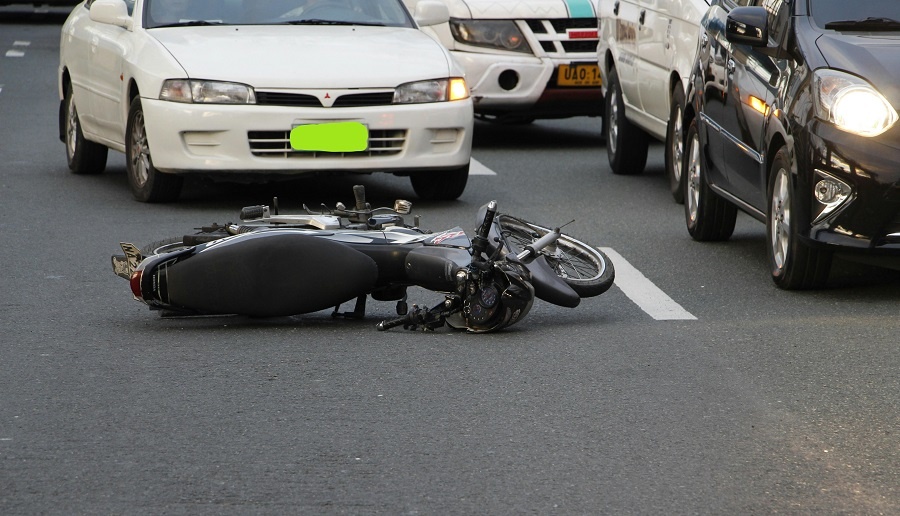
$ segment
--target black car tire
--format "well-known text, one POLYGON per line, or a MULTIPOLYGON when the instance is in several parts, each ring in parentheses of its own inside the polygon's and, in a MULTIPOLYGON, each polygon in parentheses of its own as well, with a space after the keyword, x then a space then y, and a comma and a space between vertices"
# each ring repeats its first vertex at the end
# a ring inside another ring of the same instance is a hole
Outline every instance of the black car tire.
POLYGON ((776 285, 782 289, 791 290, 817 288, 823 286, 828 278, 832 261, 832 252, 814 248, 802 242, 798 235, 798 218, 791 215, 799 213, 799 204, 791 174, 791 163, 787 148, 783 146, 776 153, 773 159, 768 182, 767 250, 772 278, 776 285))
POLYGON ((178 175, 162 173, 153 166, 149 144, 147 138, 143 112, 140 97, 136 97, 132 100, 128 116, 125 139, 127 176, 134 198, 139 201, 148 203, 169 202, 176 200, 180 194, 183 183, 183 177, 178 175))
POLYGON ((684 208, 687 230, 695 241, 726 241, 733 233, 736 222, 737 208, 719 196, 709 187, 706 164, 700 142, 698 122, 695 117, 691 122, 686 137, 683 174, 685 178, 684 208))
POLYGON ((683 166, 685 139, 684 126, 685 96, 679 83, 673 89, 670 101, 670 112, 667 127, 665 147, 665 165, 671 193, 675 201, 680 204, 684 202, 684 183, 683 166))
POLYGON ((605 99, 604 126, 606 130, 606 145, 609 163, 613 173, 619 175, 636 175, 642 173, 646 164, 649 144, 649 136, 641 129, 635 126, 626 118, 624 100, 615 68, 611 68, 608 77, 608 87, 605 99))
POLYGON ((425 200, 454 200, 461 196, 465 189, 468 180, 470 164, 450 170, 421 172, 412 174, 410 178, 413 189, 419 198, 425 200))
POLYGON ((71 84, 66 87, 64 102, 65 113, 64 142, 66 147, 68 167, 75 174, 81 175, 98 174, 103 172, 106 166, 108 154, 108 147, 85 139, 82 131, 71 84))

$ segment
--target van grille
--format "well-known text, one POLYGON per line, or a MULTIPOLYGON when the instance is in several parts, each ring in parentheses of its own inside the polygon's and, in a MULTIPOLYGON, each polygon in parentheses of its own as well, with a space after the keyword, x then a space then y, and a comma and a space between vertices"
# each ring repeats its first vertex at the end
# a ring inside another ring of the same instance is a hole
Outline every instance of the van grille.
POLYGON ((595 59, 598 40, 597 36, 589 37, 570 38, 569 31, 596 31, 598 26, 597 18, 564 18, 562 19, 532 19, 524 20, 526 24, 540 44, 542 49, 550 57, 565 57, 582 58, 592 54, 595 59))

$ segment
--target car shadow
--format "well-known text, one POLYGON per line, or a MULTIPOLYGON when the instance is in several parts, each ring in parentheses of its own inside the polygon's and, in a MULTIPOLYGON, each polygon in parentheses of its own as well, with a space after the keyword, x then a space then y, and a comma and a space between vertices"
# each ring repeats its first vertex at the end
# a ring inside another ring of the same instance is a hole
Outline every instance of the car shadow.
POLYGON ((473 149, 539 149, 543 148, 560 149, 581 149, 606 144, 601 119, 593 117, 583 117, 577 127, 570 124, 560 124, 553 120, 539 120, 534 122, 517 124, 510 123, 488 122, 476 120, 474 126, 473 149))

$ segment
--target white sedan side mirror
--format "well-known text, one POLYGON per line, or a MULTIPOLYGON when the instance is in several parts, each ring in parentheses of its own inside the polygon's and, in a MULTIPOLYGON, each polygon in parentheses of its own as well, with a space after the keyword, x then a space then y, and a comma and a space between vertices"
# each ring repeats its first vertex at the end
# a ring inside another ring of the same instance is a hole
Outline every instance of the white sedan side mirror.
POLYGON ((90 19, 95 22, 109 24, 129 29, 131 28, 132 20, 124 0, 97 0, 91 4, 90 11, 90 19))
POLYGON ((446 4, 442 2, 434 0, 420 0, 415 7, 414 17, 419 26, 430 26, 437 25, 449 22, 450 17, 448 8, 446 4))

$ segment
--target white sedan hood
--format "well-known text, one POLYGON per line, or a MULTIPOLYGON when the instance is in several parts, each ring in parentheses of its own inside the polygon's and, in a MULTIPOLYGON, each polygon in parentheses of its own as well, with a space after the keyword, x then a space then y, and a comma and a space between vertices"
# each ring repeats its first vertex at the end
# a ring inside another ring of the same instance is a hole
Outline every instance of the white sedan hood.
POLYGON ((453 76, 449 54, 434 40, 417 29, 354 26, 208 26, 191 28, 166 28, 149 31, 172 55, 185 70, 189 78, 240 82, 260 89, 385 88, 392 88, 407 82, 453 76))

